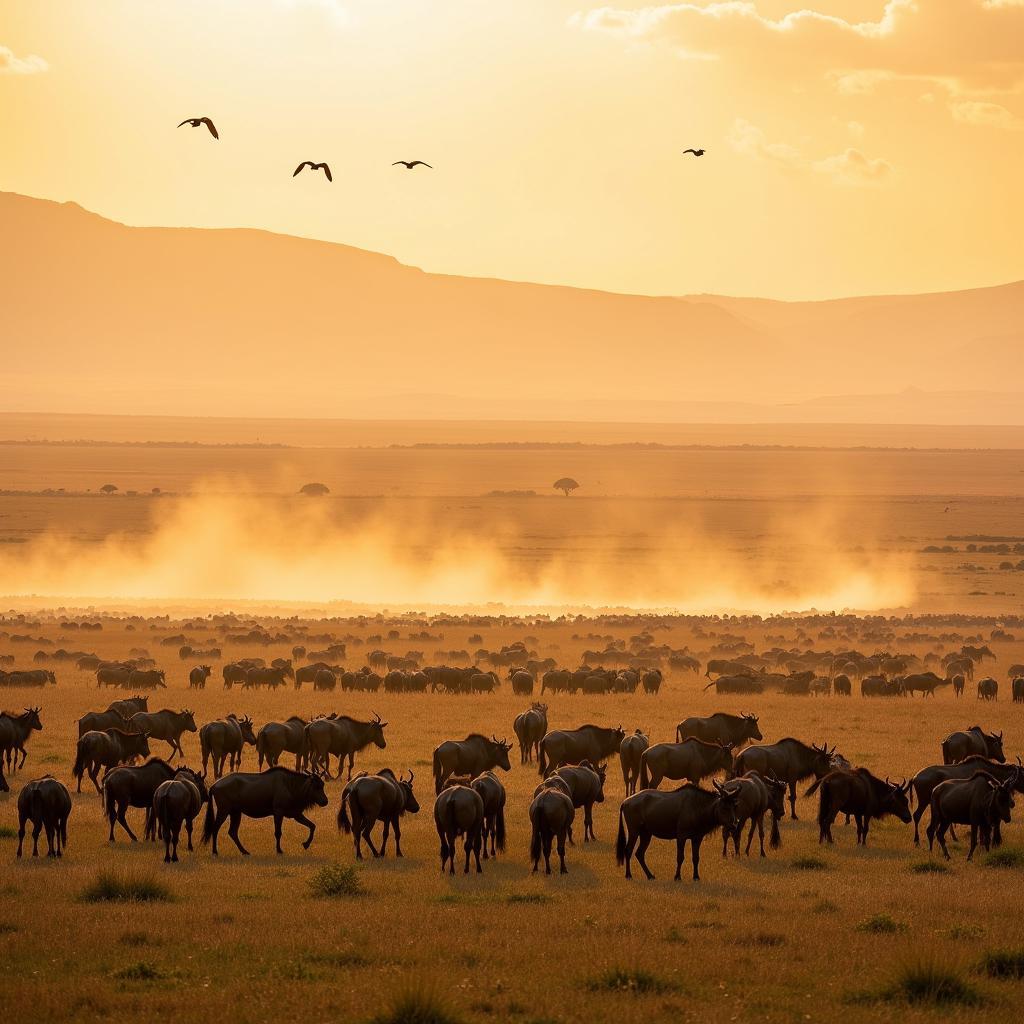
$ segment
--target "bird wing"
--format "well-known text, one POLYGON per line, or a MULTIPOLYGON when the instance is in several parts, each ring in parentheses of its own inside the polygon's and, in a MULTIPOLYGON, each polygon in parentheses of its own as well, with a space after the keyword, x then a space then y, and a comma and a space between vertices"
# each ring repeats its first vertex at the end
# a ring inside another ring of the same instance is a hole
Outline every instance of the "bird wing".
POLYGON ((304 161, 298 165, 293 173, 293 177, 297 175, 302 169, 308 165, 312 166, 310 161, 304 161))
POLYGON ((212 120, 208 117, 204 117, 200 119, 202 123, 206 125, 214 139, 219 139, 219 134, 212 120))
POLYGON ((429 164, 424 161, 420 160, 414 160, 410 165, 411 168, 417 165, 421 165, 428 168, 432 169, 432 165, 429 164))
POLYGON ((400 165, 405 166, 409 166, 407 162, 402 160, 398 160, 393 162, 392 166, 396 166, 400 165))
POLYGON ((683 155, 690 154, 692 154, 697 155, 697 151, 694 149, 690 148, 683 151, 683 155))
POLYGON ((177 126, 179 127, 186 126, 184 125, 190 124, 191 119, 185 119, 177 126))
POLYGON ((333 181, 331 170, 327 163, 322 163, 321 166, 324 171, 326 177, 329 182, 333 181))

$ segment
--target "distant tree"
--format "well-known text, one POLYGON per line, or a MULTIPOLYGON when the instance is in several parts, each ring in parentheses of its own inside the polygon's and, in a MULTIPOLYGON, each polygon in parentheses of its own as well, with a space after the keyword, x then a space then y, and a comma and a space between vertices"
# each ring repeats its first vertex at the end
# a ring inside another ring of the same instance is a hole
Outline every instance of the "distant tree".
POLYGON ((151 492, 153 496, 158 496, 162 493, 160 487, 153 487, 151 492))
POLYGON ((329 488, 324 484, 317 482, 306 483, 301 489, 299 493, 308 496, 317 497, 324 496, 330 493, 329 488))
POLYGON ((109 495, 114 493, 118 490, 118 486, 108 483, 103 485, 100 489, 102 493, 109 495))
POLYGON ((558 480, 552 485, 554 489, 562 490, 566 497, 581 485, 576 480, 566 477, 558 480))

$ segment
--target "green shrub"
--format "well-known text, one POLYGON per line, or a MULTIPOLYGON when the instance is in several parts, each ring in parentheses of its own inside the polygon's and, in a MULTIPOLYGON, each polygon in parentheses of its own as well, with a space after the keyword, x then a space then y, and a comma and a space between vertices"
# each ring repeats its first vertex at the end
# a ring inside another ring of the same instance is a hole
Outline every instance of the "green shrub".
POLYGON ((883 934, 895 934, 906 930, 906 925, 893 919, 888 913, 878 913, 860 922, 856 927, 857 931, 878 935, 883 934))
POLYGON ((983 954, 979 967, 982 972, 991 978, 1004 979, 1024 979, 1024 948, 1009 950, 997 950, 987 951, 983 954))
POLYGON ((407 990, 399 994, 385 1013, 374 1018, 374 1024, 460 1024, 459 1018, 452 1014, 444 1003, 432 990, 421 987, 407 990))
POLYGON ((628 993, 638 995, 663 994, 675 991, 677 986, 646 971, 636 971, 619 968, 613 968, 588 981, 586 987, 591 992, 609 992, 628 993))
POLYGON ((911 872, 917 874, 941 874, 950 873, 952 869, 945 861, 934 860, 917 861, 909 867, 911 872))
POLYGON ((798 870, 807 871, 818 871, 827 870, 828 866, 827 862, 822 858, 814 856, 805 856, 796 858, 791 862, 793 867, 798 870))
POLYGON ((161 980, 167 975, 154 964, 147 961, 139 961, 121 969, 115 973, 114 977, 123 981, 135 981, 148 982, 161 980))
POLYGON ((167 902, 173 899, 170 890, 152 875, 136 874, 132 872, 105 871, 98 872, 93 882, 82 891, 81 899, 86 902, 111 902, 115 901, 134 902, 167 902))
POLYGON ((543 904, 551 901, 552 897, 545 893, 510 893, 507 898, 508 904, 543 904))
POLYGON ((12 839, 16 838, 18 834, 17 829, 9 826, 0 826, 0 839, 12 839))
POLYGON ((984 861, 987 867, 1008 869, 1015 868, 1024 868, 1024 850, 1013 848, 1003 847, 987 854, 984 861))
POLYGON ((893 998, 901 998, 914 1004, 977 1006, 983 1002, 983 998, 976 988, 963 979, 957 971, 945 965, 929 961, 908 965, 898 976, 889 994, 893 998))
POLYGON ((326 865, 315 872, 309 882, 310 888, 314 897, 321 898, 329 898, 352 897, 364 894, 365 890, 354 867, 338 864, 326 865))

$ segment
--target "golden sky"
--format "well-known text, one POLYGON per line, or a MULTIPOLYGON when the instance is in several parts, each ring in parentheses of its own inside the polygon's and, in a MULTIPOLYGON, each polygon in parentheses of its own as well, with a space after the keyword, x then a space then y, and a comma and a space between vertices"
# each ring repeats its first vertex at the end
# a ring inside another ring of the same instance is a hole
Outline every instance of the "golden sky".
POLYGON ((763 0, 654 4, 543 0, 0 0, 0 189, 71 201, 127 223, 257 227, 343 242, 386 253, 428 270, 660 294, 700 292, 805 297, 954 288, 1024 278, 1024 0, 805 0, 763 0), (335 182, 290 172, 306 158, 330 162, 335 182), (222 141, 176 124, 186 116, 213 117, 222 141), (436 170, 392 168, 397 158, 427 159, 436 170), (708 149, 701 161, 680 154, 689 145, 708 149))

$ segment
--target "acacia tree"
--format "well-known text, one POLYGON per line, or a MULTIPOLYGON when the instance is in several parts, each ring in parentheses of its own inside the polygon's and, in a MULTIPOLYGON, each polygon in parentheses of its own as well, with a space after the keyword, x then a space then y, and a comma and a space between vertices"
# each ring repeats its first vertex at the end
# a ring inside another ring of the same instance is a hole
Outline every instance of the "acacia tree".
POLYGON ((580 486, 578 482, 572 478, 567 477, 558 479, 552 486, 555 489, 561 490, 567 496, 580 486))
POLYGON ((102 493, 109 495, 114 493, 119 489, 116 485, 109 483, 103 485, 100 489, 102 493))
POLYGON ((300 489, 299 493, 308 496, 317 497, 324 496, 330 493, 329 488, 322 483, 316 482, 312 482, 304 485, 300 489))

